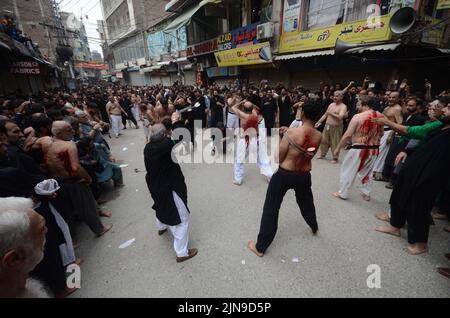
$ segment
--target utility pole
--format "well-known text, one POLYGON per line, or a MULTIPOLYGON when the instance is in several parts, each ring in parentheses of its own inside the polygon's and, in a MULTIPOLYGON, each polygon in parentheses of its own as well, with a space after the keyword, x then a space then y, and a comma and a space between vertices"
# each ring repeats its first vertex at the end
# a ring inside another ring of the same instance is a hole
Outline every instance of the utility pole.
POLYGON ((70 78, 73 79, 75 78, 73 67, 73 58, 68 56, 73 54, 73 50, 70 48, 68 38, 64 27, 62 22, 60 13, 59 8, 59 3, 55 0, 50 0, 52 10, 53 14, 52 13, 53 23, 54 29, 57 35, 58 46, 57 49, 58 58, 59 62, 65 66, 67 65, 69 69, 70 78), (72 54, 70 54, 70 50, 72 50, 72 54))

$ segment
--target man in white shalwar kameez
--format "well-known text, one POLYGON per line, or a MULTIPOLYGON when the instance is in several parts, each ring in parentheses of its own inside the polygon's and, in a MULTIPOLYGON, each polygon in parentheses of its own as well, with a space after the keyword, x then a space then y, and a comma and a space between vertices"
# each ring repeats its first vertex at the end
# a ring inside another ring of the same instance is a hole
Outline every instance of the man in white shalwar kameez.
POLYGON ((257 158, 257 162, 260 169, 261 174, 265 176, 266 180, 269 182, 273 174, 269 157, 267 153, 267 134, 264 120, 261 115, 258 114, 252 103, 248 101, 244 103, 243 111, 236 106, 232 108, 233 112, 241 118, 241 130, 238 138, 236 156, 234 166, 234 179, 233 183, 237 185, 242 185, 244 177, 244 162, 247 157, 252 154, 256 154, 257 158))
MULTIPOLYGON (((388 154, 391 143, 394 136, 394 132, 389 126, 385 126, 383 134, 380 143, 379 154, 377 159, 374 164, 373 171, 374 176, 376 180, 384 180, 382 174, 387 155, 388 154)), ((391 92, 388 100, 389 106, 384 109, 383 114, 385 116, 390 120, 396 123, 401 124, 403 120, 402 112, 402 108, 399 103, 400 103, 399 94, 398 92, 391 92)))

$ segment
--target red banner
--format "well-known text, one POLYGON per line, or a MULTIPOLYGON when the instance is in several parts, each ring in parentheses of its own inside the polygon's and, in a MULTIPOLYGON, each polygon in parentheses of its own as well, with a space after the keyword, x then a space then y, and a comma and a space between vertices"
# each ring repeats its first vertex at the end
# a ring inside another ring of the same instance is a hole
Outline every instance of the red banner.
POLYGON ((79 68, 97 69, 108 69, 108 66, 104 64, 88 63, 79 63, 74 65, 76 66, 74 67, 79 68))

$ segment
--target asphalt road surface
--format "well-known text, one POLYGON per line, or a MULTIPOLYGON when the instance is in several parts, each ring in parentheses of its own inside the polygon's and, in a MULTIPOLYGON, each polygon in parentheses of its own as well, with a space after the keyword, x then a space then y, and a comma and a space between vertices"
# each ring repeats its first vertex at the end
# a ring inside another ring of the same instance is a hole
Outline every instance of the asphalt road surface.
POLYGON ((199 255, 183 263, 176 263, 170 232, 158 237, 155 222, 155 215, 151 207, 153 203, 146 186, 143 157, 144 140, 142 128, 125 130, 119 139, 108 139, 118 162, 129 165, 123 168, 125 187, 114 190, 111 185, 106 188, 106 197, 110 201, 102 206, 114 215, 103 222, 113 222, 113 230, 97 240, 85 225, 80 226, 80 247, 75 253, 86 260, 81 267, 82 287, 71 297, 314 297, 450 297, 450 280, 437 273, 436 267, 450 267, 443 254, 449 252, 449 234, 442 231, 447 222, 437 220, 430 232, 430 251, 424 255, 412 256, 403 251, 406 244, 406 231, 402 229, 402 239, 373 231, 375 227, 383 223, 374 217, 375 212, 386 210, 390 191, 385 188, 385 183, 375 183, 371 202, 365 203, 354 186, 348 201, 342 201, 330 196, 338 187, 339 166, 323 160, 313 160, 313 190, 319 225, 319 235, 314 237, 302 218, 292 191, 287 193, 281 208, 277 236, 263 258, 259 258, 246 249, 248 239, 256 239, 258 232, 267 186, 256 165, 246 165, 245 183, 241 187, 233 185, 233 166, 229 164, 186 164, 182 166, 188 189, 188 204, 191 211, 190 232, 190 247, 199 248, 199 255), (369 275, 367 269, 370 264, 379 265, 381 288, 369 288, 367 282, 369 275), (135 239, 127 248, 118 248, 124 243, 135 239))

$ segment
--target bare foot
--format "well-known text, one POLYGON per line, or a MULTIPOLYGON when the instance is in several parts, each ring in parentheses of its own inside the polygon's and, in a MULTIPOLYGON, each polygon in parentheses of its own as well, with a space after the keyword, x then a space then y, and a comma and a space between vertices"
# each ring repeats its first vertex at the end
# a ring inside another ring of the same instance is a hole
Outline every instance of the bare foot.
POLYGON ((371 198, 370 196, 365 194, 361 194, 362 197, 365 201, 370 202, 371 198))
POLYGON ((425 253, 428 251, 427 244, 423 243, 417 243, 415 244, 409 245, 406 247, 406 251, 410 254, 413 255, 417 255, 425 253))
POLYGON ((377 227, 375 230, 379 232, 392 235, 398 237, 402 236, 401 235, 400 229, 389 226, 390 227, 380 226, 382 227, 377 227))
POLYGON ((257 251, 255 242, 253 241, 249 241, 247 247, 255 254, 259 257, 263 257, 264 253, 261 253, 257 251))
POLYGON ((108 211, 104 211, 100 210, 98 211, 101 218, 102 217, 108 217, 108 218, 112 217, 112 213, 108 211))
POLYGON ((444 268, 440 267, 439 269, 438 267, 438 272, 442 275, 450 279, 450 268, 444 268))
POLYGON ((334 159, 329 163, 333 164, 337 164, 338 162, 338 160, 336 159, 334 159))
POLYGON ((57 295, 56 294, 56 298, 64 298, 68 296, 74 292, 77 291, 77 288, 70 288, 66 287, 62 292, 57 295))
POLYGON ((81 266, 84 261, 84 258, 77 258, 74 263, 75 264, 79 266, 81 266))
POLYGON ((99 234, 98 233, 97 237, 101 237, 102 236, 112 228, 112 224, 106 224, 108 225, 104 225, 103 231, 99 234))
POLYGON ((385 212, 381 212, 376 214, 375 213, 375 217, 380 220, 382 221, 389 222, 390 220, 389 214, 385 212))
POLYGON ((317 159, 325 159, 325 156, 318 156, 317 159))
POLYGON ((344 200, 348 200, 340 196, 339 192, 333 192, 332 195, 337 198, 344 200))
POLYGON ((432 213, 431 214, 433 219, 440 220, 447 220, 448 218, 446 214, 443 214, 438 212, 434 212, 432 213))
POLYGON ((108 201, 104 199, 99 199, 98 201, 97 199, 97 203, 100 205, 107 203, 108 201))

